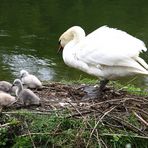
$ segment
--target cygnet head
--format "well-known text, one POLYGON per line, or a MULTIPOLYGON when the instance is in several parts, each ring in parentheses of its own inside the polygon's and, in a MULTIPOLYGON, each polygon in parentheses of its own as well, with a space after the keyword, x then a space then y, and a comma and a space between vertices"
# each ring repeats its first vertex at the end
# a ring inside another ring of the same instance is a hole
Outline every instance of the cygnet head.
POLYGON ((25 70, 21 70, 20 73, 21 78, 27 76, 29 73, 25 70))
POLYGON ((20 79, 15 79, 12 86, 20 86, 22 83, 20 79))
POLYGON ((12 85, 12 89, 15 85, 16 86, 15 93, 17 97, 22 90, 23 90, 23 86, 21 80, 19 79, 15 79, 12 85))
POLYGON ((81 27, 77 26, 74 26, 70 28, 61 35, 59 39, 59 47, 60 45, 58 52, 62 50, 65 46, 66 44, 70 42, 70 41, 74 39, 79 40, 80 40, 80 39, 85 37, 85 33, 83 29, 81 27))

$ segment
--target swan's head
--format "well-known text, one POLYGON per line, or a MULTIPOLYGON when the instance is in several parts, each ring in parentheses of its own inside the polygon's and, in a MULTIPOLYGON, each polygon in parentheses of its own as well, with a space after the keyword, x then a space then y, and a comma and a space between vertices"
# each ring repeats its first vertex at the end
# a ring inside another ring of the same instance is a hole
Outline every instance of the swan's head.
POLYGON ((21 70, 20 72, 20 76, 21 78, 27 76, 29 73, 25 70, 21 70))
POLYGON ((74 26, 70 28, 61 35, 59 39, 59 48, 58 52, 60 52, 70 41, 74 39, 76 42, 77 42, 83 38, 85 37, 85 33, 83 29, 81 27, 77 26, 74 26))

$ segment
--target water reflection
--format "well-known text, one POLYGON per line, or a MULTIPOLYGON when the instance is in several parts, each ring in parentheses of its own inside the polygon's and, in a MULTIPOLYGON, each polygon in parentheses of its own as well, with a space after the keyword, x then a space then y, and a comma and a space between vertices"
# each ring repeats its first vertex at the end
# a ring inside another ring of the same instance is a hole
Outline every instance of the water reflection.
POLYGON ((37 75, 39 78, 39 79, 43 81, 48 80, 52 80, 54 77, 55 73, 52 67, 56 63, 52 63, 52 61, 48 59, 40 59, 31 55, 27 55, 21 54, 23 55, 17 54, 13 55, 3 54, 3 64, 10 69, 11 73, 14 77, 19 77, 19 74, 20 70, 24 69, 33 74, 37 75))

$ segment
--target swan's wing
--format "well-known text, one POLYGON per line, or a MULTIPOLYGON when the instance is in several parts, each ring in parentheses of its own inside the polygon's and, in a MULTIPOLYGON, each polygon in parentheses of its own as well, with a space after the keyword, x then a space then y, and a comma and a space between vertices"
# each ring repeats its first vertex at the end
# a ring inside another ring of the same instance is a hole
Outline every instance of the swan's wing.
POLYGON ((107 27, 108 26, 103 26, 91 33, 83 40, 73 48, 77 49, 76 50, 76 57, 80 60, 86 62, 84 63, 92 64, 96 64, 94 65, 100 64, 112 66, 115 65, 125 66, 124 65, 130 64, 131 57, 132 58, 137 57, 142 50, 145 51, 147 50, 144 43, 140 40, 130 35, 123 31, 107 27))

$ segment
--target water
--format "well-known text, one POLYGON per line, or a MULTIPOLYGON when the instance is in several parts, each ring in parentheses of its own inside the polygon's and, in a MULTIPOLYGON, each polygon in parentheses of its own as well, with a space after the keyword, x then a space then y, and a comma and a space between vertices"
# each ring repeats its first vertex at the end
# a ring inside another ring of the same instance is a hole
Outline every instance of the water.
MULTIPOLYGON (((25 69, 34 74, 38 76, 41 80, 45 80, 58 81, 62 79, 71 80, 77 80, 81 78, 90 77, 82 72, 69 67, 64 64, 61 55, 57 55, 58 43, 58 39, 61 34, 70 27, 74 25, 79 25, 85 30, 87 34, 99 27, 103 25, 107 25, 113 27, 123 30, 144 41, 148 48, 148 8, 147 10, 148 1, 144 0, 138 1, 140 0, 98 0, 74 0, 76 1, 59 0, 0 0, 0 66, 1 70, 0 75, 0 80, 5 80, 12 81, 17 77, 19 77, 19 72, 21 69, 25 69)), ((146 86, 148 80, 145 78, 137 78, 133 83, 142 86, 146 86)), ((141 56, 148 62, 148 57, 147 52, 141 56)))

